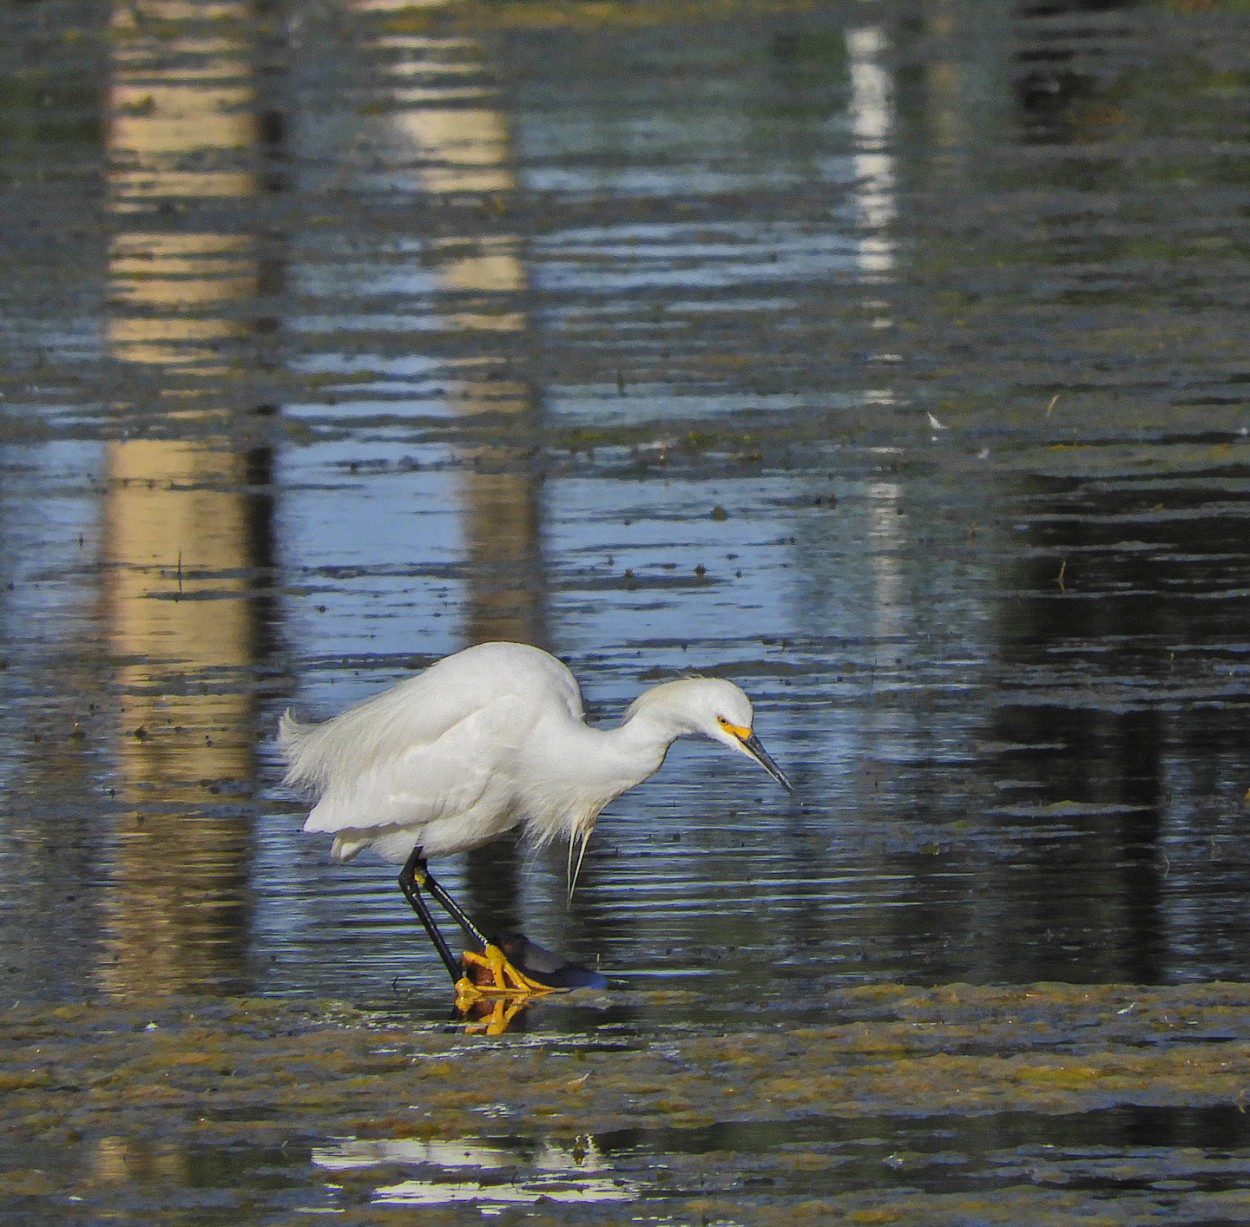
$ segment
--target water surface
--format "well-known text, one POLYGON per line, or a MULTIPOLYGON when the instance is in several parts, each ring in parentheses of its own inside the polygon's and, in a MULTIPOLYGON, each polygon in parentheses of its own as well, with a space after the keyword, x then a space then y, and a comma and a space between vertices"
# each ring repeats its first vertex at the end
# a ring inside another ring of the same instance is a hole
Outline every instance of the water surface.
MULTIPOLYGON (((1245 403, 1247 30, 1240 10, 1159 4, 1000 6, 980 3, 618 8, 181 5, 151 2, 100 12, 67 2, 10 8, 0 160, 8 275, 0 289, 0 567, 7 594, 0 615, 0 911, 6 931, 4 1004, 92 1002, 104 1021, 138 1001, 337 1000, 439 1033, 448 1006, 442 969, 421 941, 384 864, 333 865, 280 781, 272 730, 283 707, 322 716, 471 641, 506 636, 550 647, 581 676, 594 720, 614 720, 641 686, 693 669, 734 677, 755 697, 758 732, 798 787, 794 798, 708 745, 680 743, 659 776, 605 814, 569 904, 562 856, 501 845, 446 864, 441 876, 491 928, 516 928, 609 972, 612 992, 530 1011, 520 1032, 541 1039, 768 1032, 829 1022, 843 991, 887 984, 1195 984, 1246 979, 1250 422, 1245 403)), ((956 1126, 950 1148, 974 1159, 961 1193, 1059 1145, 1100 1189, 1098 1136, 1120 1156, 1136 1145, 1121 1102, 1061 1130, 1028 1122, 1000 1148, 956 1126)), ((299 1173, 349 1169, 364 1153, 309 1129, 299 1173)), ((880 1104, 882 1148, 939 1154, 945 1123, 912 1135, 880 1104)), ((849 1174, 866 1152, 821 1128, 792 1142, 849 1174)), ((1184 1103, 1140 1135, 1148 1148, 1210 1125, 1184 1103)), ((525 1163, 546 1146, 573 1146, 565 1126, 526 1135, 525 1163)), ((1242 1188, 1243 1139, 1229 1132, 1234 1174, 1198 1189, 1242 1188)), ((717 1147, 698 1132, 653 1144, 669 1155, 717 1147)), ((651 1156, 653 1143, 612 1134, 601 1153, 651 1156)), ((504 1163, 490 1134, 474 1170, 504 1163)))

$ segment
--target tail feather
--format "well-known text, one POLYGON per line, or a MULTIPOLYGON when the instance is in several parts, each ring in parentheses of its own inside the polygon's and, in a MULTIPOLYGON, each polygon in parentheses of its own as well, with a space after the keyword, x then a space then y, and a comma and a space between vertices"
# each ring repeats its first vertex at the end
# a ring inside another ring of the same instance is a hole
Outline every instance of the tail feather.
POLYGON ((314 723, 301 721, 294 716, 291 709, 286 709, 279 720, 277 741, 287 765, 284 781, 287 786, 317 788, 321 785, 320 759, 315 750, 315 733, 319 726, 314 723))
POLYGON ((279 718, 278 727, 278 742, 285 752, 296 743, 306 730, 308 726, 293 715, 292 709, 287 708, 279 718))

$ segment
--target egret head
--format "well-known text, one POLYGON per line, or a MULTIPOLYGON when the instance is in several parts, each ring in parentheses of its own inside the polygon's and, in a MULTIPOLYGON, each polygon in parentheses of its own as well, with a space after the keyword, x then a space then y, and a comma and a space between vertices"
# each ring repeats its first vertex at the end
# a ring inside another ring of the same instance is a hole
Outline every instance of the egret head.
POLYGON ((647 691, 636 700, 630 714, 644 706, 662 709, 682 733, 701 734, 753 759, 789 792, 793 787, 753 732, 753 708, 747 695, 734 683, 721 678, 692 678, 664 684, 647 691))
POLYGON ((715 696, 715 729, 704 729, 709 735, 757 762, 787 791, 793 791, 793 786, 765 749, 753 731, 753 710, 749 699, 735 684, 717 679, 708 679, 713 682, 720 681, 719 694, 715 696))

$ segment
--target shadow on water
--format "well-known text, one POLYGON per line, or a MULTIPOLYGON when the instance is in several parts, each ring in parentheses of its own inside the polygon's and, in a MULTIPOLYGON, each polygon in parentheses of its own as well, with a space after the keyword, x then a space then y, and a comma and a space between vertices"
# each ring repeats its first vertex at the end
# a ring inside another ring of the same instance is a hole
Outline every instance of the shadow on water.
MULTIPOLYGON (((525 1128, 501 1125, 454 1043, 512 1055, 523 1078, 580 1044, 605 1082, 616 1059, 721 1035, 763 1048, 779 1032, 817 1066, 847 992, 910 984, 1198 985, 1246 979, 1250 465, 1241 132, 1250 101, 1245 12, 1221 5, 978 3, 795 7, 325 4, 121 3, 110 11, 50 1, 10 7, 0 60, 0 179, 9 274, 0 290, 0 697, 0 913, 6 933, 3 988, 23 1045, 69 1010, 56 1078, 31 1056, 0 1085, 72 1105, 47 1128, 26 1100, 0 1178, 33 1209, 90 1217, 103 1195, 150 1215, 160 1188, 277 1189, 274 1204, 349 1213, 378 1204, 510 1208, 636 1204, 653 1217, 763 1221, 770 1197, 825 1213, 968 1215, 1063 1217, 1094 1204, 1121 1216, 1237 1214, 1247 1151, 1234 1084, 1159 1103, 1138 1085, 1096 1103, 962 1105, 950 1070, 919 1118, 871 1088, 869 1122, 831 1110, 747 1114, 675 1096, 640 1125, 591 1102, 594 1129, 563 1113, 575 1068, 528 1101, 525 1128), (502 842, 440 873, 491 929, 516 929, 612 975, 613 991, 546 1002, 520 1018, 509 1049, 444 1034, 444 973, 417 935, 386 865, 333 866, 280 787, 271 731, 283 706, 323 716, 468 642, 495 636, 538 642, 570 661, 596 720, 614 720, 641 686, 693 669, 734 677, 754 696, 762 738, 799 787, 789 800, 744 766, 683 742, 657 780, 608 811, 567 904, 562 859, 502 842), (233 1011, 299 1008, 298 1033, 326 997, 354 1003, 337 1044, 400 1024, 449 1064, 425 1089, 450 1117, 343 1109, 334 1058, 282 1053, 330 1089, 295 1104, 287 1137, 233 1100, 202 1145, 159 1116, 74 1119, 84 1087, 123 1107, 151 1093, 164 1059, 124 1048, 148 1032, 212 1054, 169 1111, 197 1120, 242 1059, 233 1011)), ((682 1069, 708 1074, 742 1055, 688 1048, 682 1069)), ((924 1026, 958 1050, 958 1028, 935 1006, 924 1026)), ((1060 1043, 1085 1033, 1052 1017, 1060 1043)))

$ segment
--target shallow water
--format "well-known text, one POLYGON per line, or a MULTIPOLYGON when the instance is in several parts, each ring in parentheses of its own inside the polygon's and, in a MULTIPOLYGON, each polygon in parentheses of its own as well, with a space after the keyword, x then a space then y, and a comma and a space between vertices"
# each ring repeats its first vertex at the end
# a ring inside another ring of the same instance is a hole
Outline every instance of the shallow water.
MULTIPOLYGON (((660 777, 609 809, 567 905, 562 856, 499 846, 447 864, 439 874, 491 928, 517 928, 608 972, 613 991, 544 1004, 516 1021, 526 1041, 659 1045, 674 1035, 753 1035, 825 1024, 855 986, 1036 983, 1174 985, 1247 979, 1250 519, 1245 138, 1250 62, 1245 13, 1217 6, 951 4, 423 7, 128 4, 113 13, 47 0, 5 14, 0 156, 7 275, 0 287, 0 576, 8 588, 0 616, 0 915, 7 936, 0 1004, 91 1002, 101 1027, 166 995, 212 1014, 239 997, 376 1010, 436 1037, 447 1013, 445 976, 416 933, 386 865, 332 866, 323 843, 303 836, 270 738, 284 706, 321 716, 470 641, 499 636, 542 643, 571 663, 596 719, 613 719, 642 685, 691 669, 726 674, 750 691, 764 742, 798 786, 793 798, 706 745, 679 743, 660 777)), ((878 1103, 876 1133, 796 1133, 792 1146, 821 1176, 784 1176, 787 1198, 877 1186, 964 1195, 1060 1147, 1072 1189, 1146 1217, 1131 1170, 1179 1162, 1189 1217, 1204 1197, 1244 1188, 1244 1138, 1217 1106, 1176 1103, 1152 1117, 1126 1099, 1039 1124, 1002 1106, 1002 1146, 961 1119, 911 1128, 878 1103), (1229 1127, 1218 1179, 1176 1157, 1185 1136, 1229 1127), (930 1177, 876 1160, 902 1148, 930 1177)), ((718 1149, 714 1122, 635 1142, 597 1133, 610 1175, 576 1157, 573 1126, 474 1136, 470 1190, 509 1156, 558 1182, 570 1164, 621 1189, 662 1154, 693 1197, 696 1156, 718 1149)), ((358 1148, 308 1124, 295 1168, 238 1138, 228 1179, 301 1186, 320 1171, 458 1164, 358 1148)), ((788 1145, 754 1134, 761 1180, 776 1179, 788 1145)))

